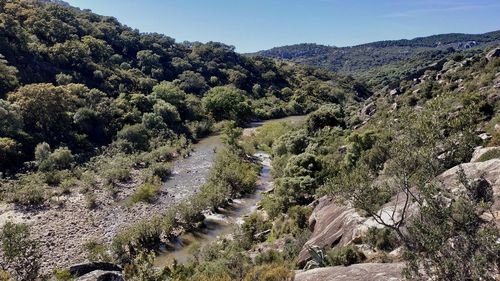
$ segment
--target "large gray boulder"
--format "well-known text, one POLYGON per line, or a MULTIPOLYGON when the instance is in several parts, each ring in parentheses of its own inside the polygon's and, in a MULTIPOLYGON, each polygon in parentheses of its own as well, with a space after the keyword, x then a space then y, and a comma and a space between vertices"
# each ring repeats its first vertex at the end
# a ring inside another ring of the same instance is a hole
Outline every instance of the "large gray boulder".
POLYGON ((500 147, 484 147, 480 146, 476 148, 475 149, 471 158, 470 162, 477 162, 481 156, 482 156, 486 153, 492 150, 495 150, 500 149, 500 147))
POLYGON ((360 226, 365 219, 360 216, 352 207, 339 205, 335 202, 333 198, 324 196, 320 199, 318 204, 315 208, 309 219, 309 227, 313 232, 311 237, 305 244, 299 255, 299 264, 303 266, 310 257, 308 250, 307 251, 308 246, 318 246, 321 248, 330 248, 334 246, 343 246, 349 243, 360 234, 360 226))
POLYGON ((345 267, 341 266, 318 268, 306 271, 297 271, 295 277, 295 281, 357 281, 361 280, 366 281, 395 281, 404 280, 401 276, 401 272, 404 267, 404 263, 366 263, 362 264, 357 264, 345 267))
POLYGON ((124 281, 124 279, 121 273, 116 271, 108 271, 96 270, 82 276, 76 279, 76 281, 124 281))
POLYGON ((123 271, 121 267, 115 264, 106 262, 90 262, 88 263, 84 263, 71 266, 69 269, 70 274, 77 277, 82 276, 91 272, 100 270, 101 271, 114 271, 118 272, 123 271))

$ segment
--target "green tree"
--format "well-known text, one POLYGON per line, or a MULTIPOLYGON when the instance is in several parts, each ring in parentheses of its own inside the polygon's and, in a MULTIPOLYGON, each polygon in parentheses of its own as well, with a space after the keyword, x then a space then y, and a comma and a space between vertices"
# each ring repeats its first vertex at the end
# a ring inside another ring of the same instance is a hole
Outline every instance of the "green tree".
POLYGON ((136 124, 134 125, 128 125, 118 132, 117 136, 118 144, 123 150, 129 153, 136 151, 143 151, 147 149, 149 145, 149 138, 148 133, 145 127, 141 124, 136 124))
MULTIPOLYGON (((12 274, 20 281, 29 280, 35 280, 39 277, 40 263, 40 254, 37 242, 31 238, 28 226, 24 224, 15 224, 11 222, 7 222, 3 227, 0 237, 2 244, 2 249, 4 258, 8 266, 13 270, 12 274)), ((7 268, 3 268, 3 270, 7 270, 7 268)))
POLYGON ((339 105, 335 104, 322 105, 317 111, 312 113, 308 116, 306 121, 308 130, 312 132, 316 131, 326 126, 334 127, 335 126, 344 127, 345 125, 344 118, 344 114, 342 109, 339 105))
POLYGON ((230 86, 214 87, 206 93, 202 100, 204 108, 217 120, 233 120, 239 123, 246 122, 251 115, 252 111, 245 97, 245 92, 236 88, 230 86))
POLYGON ((17 75, 18 71, 15 67, 11 66, 9 66, 7 61, 6 61, 4 56, 0 53, 0 98, 4 98, 2 97, 8 92, 12 90, 17 86, 18 86, 19 80, 18 82, 17 75))
POLYGON ((14 103, 19 109, 19 113, 24 121, 26 131, 35 135, 38 140, 42 140, 51 143, 55 142, 59 140, 70 132, 72 121, 68 113, 74 110, 76 106, 78 98, 69 90, 68 86, 54 86, 50 84, 31 84, 22 87, 8 97, 10 101, 14 103))

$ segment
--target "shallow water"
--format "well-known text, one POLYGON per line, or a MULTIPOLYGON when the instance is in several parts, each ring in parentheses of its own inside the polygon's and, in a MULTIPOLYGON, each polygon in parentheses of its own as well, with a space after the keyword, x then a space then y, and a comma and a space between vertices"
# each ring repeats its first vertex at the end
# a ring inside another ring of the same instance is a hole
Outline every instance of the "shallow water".
MULTIPOLYGON (((272 178, 270 174, 271 166, 270 156, 264 152, 258 152, 254 155, 260 160, 262 167, 259 177, 256 192, 243 198, 234 201, 225 209, 221 209, 216 213, 205 213, 204 228, 199 231, 186 233, 168 245, 161 249, 162 253, 157 258, 155 262, 156 266, 161 266, 170 265, 175 259, 180 263, 186 263, 192 256, 192 249, 202 246, 234 232, 235 228, 242 223, 245 216, 255 211, 262 197, 262 192, 269 190, 272 186, 272 178)), ((217 151, 223 147, 220 136, 212 136, 202 140, 194 146, 194 150, 188 158, 183 159, 176 161, 174 168, 173 175, 164 185, 175 197, 184 197, 197 191, 205 181, 208 175, 217 151)), ((285 118, 252 123, 248 130, 259 127, 268 122, 284 122, 295 123, 304 121, 304 116, 294 116, 285 118)))

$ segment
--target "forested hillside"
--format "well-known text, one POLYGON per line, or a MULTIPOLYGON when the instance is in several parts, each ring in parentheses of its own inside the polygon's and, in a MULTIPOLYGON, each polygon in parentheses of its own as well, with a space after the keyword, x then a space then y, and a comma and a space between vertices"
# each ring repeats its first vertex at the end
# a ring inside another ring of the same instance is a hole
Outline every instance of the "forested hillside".
POLYGON ((277 48, 252 56, 237 54, 234 47, 219 43, 178 43, 167 35, 143 33, 123 25, 113 18, 78 9, 58 0, 0 0, 0 280, 172 280, 318 281, 330 278, 337 280, 498 280, 500 276, 500 116, 500 31, 479 35, 451 34, 406 40, 377 42, 349 48, 339 48, 308 44, 277 48), (299 114, 284 121, 252 122, 299 114), (173 261, 163 258, 175 253, 173 261))
MULTIPOLYGON (((312 44, 301 44, 288 46, 278 47, 268 50, 261 51, 255 54, 261 56, 285 60, 308 65, 321 67, 345 74, 350 74, 355 76, 363 75, 365 71, 393 64, 398 62, 403 63, 409 60, 413 60, 417 59, 443 57, 447 54, 457 51, 491 46, 500 42, 500 31, 496 31, 478 35, 468 34, 450 34, 436 35, 408 40, 403 40, 383 41, 370 43, 349 47, 337 47, 312 44)), ((393 69, 397 67, 390 67, 393 69)))
POLYGON ((2 35, 0 39, 0 93, 2 113, 1 142, 2 170, 15 170, 25 161, 33 159, 35 145, 44 142, 54 148, 67 147, 76 155, 94 154, 95 148, 112 142, 118 135, 130 139, 136 134, 144 135, 144 143, 128 145, 127 151, 149 150, 153 136, 185 136, 190 140, 208 134, 213 123, 226 119, 236 120, 240 125, 252 119, 267 118, 310 112, 323 102, 347 103, 367 97, 371 94, 360 84, 329 72, 293 66, 261 58, 248 58, 235 53, 233 47, 218 43, 184 45, 167 36, 158 34, 144 34, 120 24, 115 18, 101 16, 57 3, 32 1, 2 1, 0 5, 0 20, 2 35))

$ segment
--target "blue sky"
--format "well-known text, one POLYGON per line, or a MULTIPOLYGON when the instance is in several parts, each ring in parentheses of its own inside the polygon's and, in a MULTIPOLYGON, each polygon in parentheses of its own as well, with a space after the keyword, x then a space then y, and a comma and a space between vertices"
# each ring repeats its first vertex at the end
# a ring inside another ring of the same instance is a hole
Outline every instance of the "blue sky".
POLYGON ((348 46, 380 40, 410 38, 435 34, 455 32, 466 33, 481 33, 500 29, 500 0, 495 0, 66 0, 72 5, 91 10, 99 14, 117 17, 122 23, 145 32, 156 32, 165 34, 174 38, 178 41, 217 41, 236 46, 238 52, 251 52, 278 46, 300 43, 315 43, 338 46, 348 46))

